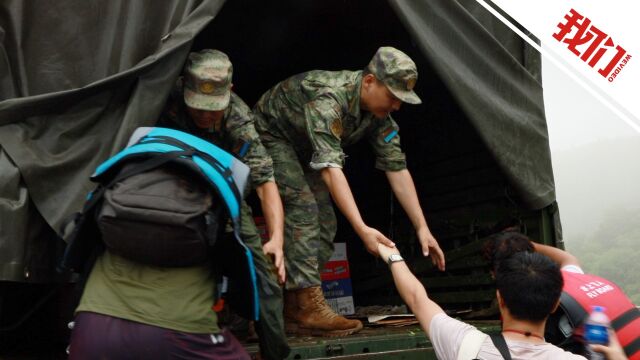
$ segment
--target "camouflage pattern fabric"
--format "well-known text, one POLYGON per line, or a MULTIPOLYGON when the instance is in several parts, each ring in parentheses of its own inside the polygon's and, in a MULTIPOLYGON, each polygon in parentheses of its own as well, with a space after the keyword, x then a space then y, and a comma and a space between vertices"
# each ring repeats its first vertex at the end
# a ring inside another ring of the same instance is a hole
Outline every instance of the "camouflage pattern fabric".
POLYGON ((383 119, 377 119, 370 112, 361 111, 359 90, 362 80, 362 71, 309 71, 284 80, 265 93, 254 107, 255 127, 262 138, 264 133, 291 144, 302 163, 307 164, 313 169, 344 166, 344 154, 342 148, 366 137, 370 143, 376 156, 376 168, 385 171, 398 171, 406 168, 405 156, 401 151, 397 125, 390 115, 383 119))
POLYGON ((267 181, 274 181, 272 163, 271 158, 262 144, 253 124, 253 119, 250 109, 239 96, 231 91, 230 102, 221 121, 209 129, 203 129, 196 126, 185 111, 185 104, 182 98, 182 79, 180 79, 170 97, 169 101, 156 126, 167 127, 187 132, 211 142, 234 155, 244 163, 249 166, 251 170, 250 177, 253 188, 267 181))
POLYGON ((319 271, 333 252, 333 241, 336 231, 336 220, 329 193, 317 170, 329 167, 344 167, 343 146, 352 144, 363 138, 367 138, 376 156, 376 167, 384 171, 397 171, 406 169, 405 155, 401 151, 397 123, 389 116, 383 119, 377 119, 370 113, 361 111, 359 91, 362 80, 362 71, 312 71, 291 77, 278 84, 262 96, 254 108, 255 125, 263 144, 273 159, 275 177, 285 209, 285 253, 287 272, 286 289, 296 289, 320 285, 319 271))
MULTIPOLYGON (((274 180, 273 164, 271 158, 262 144, 254 127, 250 109, 235 93, 231 93, 229 105, 220 123, 215 125, 210 129, 201 129, 196 126, 185 111, 185 106, 182 96, 181 80, 171 96, 170 100, 157 125, 172 128, 190 133, 211 142, 232 153, 250 167, 251 186, 255 187, 265 182, 274 180)), ((250 207, 243 201, 241 211, 241 238, 252 254, 258 277, 258 289, 260 300, 260 321, 255 325, 259 336, 260 348, 265 359, 273 360, 285 358, 289 352, 289 347, 287 343, 282 315, 283 311, 283 295, 271 262, 264 254, 262 250, 262 243, 255 225, 250 207)))
POLYGON ((395 96, 404 102, 412 104, 420 104, 422 102, 413 89, 416 83, 418 75, 416 66, 412 59, 401 51, 391 47, 380 47, 366 68, 368 72, 372 73, 378 80, 382 81, 395 96))
POLYGON ((196 109, 213 111, 226 109, 230 101, 233 67, 227 55, 220 51, 211 49, 205 49, 198 52, 194 52, 190 53, 184 69, 184 101, 190 107, 196 109))
POLYGON ((277 183, 284 206, 285 219, 284 248, 287 275, 286 288, 293 289, 317 286, 321 284, 319 272, 330 257, 333 251, 333 241, 337 228, 337 223, 328 189, 321 178, 320 173, 307 167, 303 167, 298 158, 293 147, 288 143, 266 136, 263 140, 264 145, 272 156, 277 183))

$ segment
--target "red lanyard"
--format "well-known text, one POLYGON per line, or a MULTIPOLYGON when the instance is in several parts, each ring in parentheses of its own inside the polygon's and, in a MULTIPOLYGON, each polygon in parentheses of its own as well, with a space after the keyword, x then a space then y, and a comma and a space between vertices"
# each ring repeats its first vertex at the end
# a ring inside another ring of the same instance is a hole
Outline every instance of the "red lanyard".
POLYGON ((535 334, 532 333, 528 331, 524 331, 513 329, 503 329, 502 332, 511 332, 520 334, 525 336, 526 337, 535 337, 540 339, 544 341, 544 339, 542 336, 535 334))

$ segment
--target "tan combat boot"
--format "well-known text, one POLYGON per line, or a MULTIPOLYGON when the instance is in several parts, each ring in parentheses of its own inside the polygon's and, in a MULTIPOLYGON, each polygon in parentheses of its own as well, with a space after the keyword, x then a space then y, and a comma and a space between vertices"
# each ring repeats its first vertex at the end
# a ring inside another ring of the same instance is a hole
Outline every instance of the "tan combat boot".
POLYGON ((296 298, 298 307, 298 311, 295 317, 297 324, 297 334, 304 335, 334 337, 350 335, 361 330, 363 326, 359 320, 349 320, 337 314, 331 309, 327 303, 320 286, 316 286, 308 288, 295 290, 296 298))
POLYGON ((297 328, 298 328, 296 319, 298 314, 299 310, 297 302, 296 290, 284 290, 284 314, 285 332, 290 335, 293 335, 297 334, 297 328))

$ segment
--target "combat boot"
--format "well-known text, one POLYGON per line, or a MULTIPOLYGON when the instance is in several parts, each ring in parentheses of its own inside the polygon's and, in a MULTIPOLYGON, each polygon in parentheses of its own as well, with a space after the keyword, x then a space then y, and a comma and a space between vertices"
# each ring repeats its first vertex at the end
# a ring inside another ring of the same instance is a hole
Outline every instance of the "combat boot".
POLYGON ((313 287, 295 290, 298 310, 295 319, 297 323, 297 335, 334 337, 350 335, 361 330, 363 326, 359 320, 350 320, 343 317, 334 312, 332 308, 328 305, 320 286, 313 287))
POLYGON ((296 320, 299 310, 297 302, 296 290, 284 290, 284 314, 285 332, 290 335, 296 335, 298 326, 296 320))

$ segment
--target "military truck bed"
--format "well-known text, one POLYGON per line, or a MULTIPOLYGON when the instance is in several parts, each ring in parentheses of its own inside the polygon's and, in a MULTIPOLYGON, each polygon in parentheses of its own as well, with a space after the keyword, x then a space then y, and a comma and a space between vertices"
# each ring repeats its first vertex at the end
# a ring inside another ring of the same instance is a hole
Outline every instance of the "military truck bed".
MULTIPOLYGON (((360 332, 351 336, 332 338, 308 337, 289 337, 289 341, 292 351, 287 359, 324 359, 328 358, 335 359, 391 359, 414 360, 437 359, 431 344, 425 333, 416 325, 397 328, 391 327, 366 327, 360 332)), ((499 331, 500 327, 499 321, 474 321, 469 323, 481 330, 489 333, 499 331)), ((254 342, 246 345, 248 351, 255 357, 258 351, 258 346, 254 342)))

